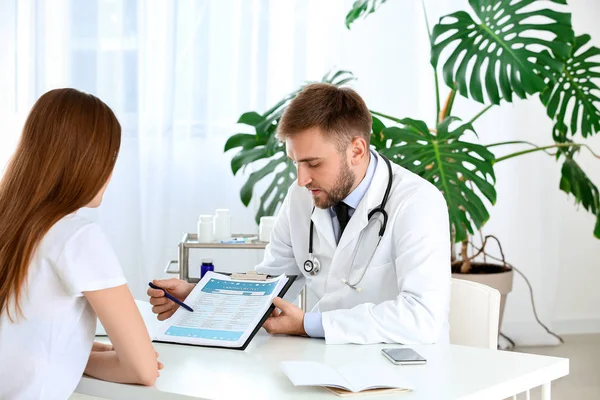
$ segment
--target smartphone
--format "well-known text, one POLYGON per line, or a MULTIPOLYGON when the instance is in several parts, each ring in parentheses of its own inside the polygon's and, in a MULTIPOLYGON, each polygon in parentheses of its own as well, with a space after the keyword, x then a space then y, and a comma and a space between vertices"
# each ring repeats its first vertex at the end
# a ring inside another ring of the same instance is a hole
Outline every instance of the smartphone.
POLYGON ((382 354, 387 358, 393 363, 397 365, 405 365, 426 364, 426 359, 424 358, 411 348, 387 348, 382 350, 382 354))

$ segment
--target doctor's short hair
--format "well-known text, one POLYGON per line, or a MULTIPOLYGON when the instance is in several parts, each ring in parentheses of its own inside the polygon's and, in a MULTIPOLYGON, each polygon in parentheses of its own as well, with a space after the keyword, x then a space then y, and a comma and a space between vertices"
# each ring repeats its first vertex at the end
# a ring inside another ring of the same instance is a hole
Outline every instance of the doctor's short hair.
POLYGON ((312 128, 320 127, 326 137, 334 141, 339 147, 340 151, 344 150, 355 137, 362 137, 369 145, 372 125, 372 118, 369 110, 363 99, 354 90, 325 83, 316 83, 308 85, 292 100, 283 114, 278 125, 277 132, 278 139, 283 141, 287 138, 312 128))

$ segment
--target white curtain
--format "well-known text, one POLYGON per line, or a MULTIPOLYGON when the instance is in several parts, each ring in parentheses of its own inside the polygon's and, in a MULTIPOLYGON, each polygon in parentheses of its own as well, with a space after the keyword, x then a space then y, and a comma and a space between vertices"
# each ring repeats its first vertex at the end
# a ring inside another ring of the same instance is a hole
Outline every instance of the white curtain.
MULTIPOLYGON (((244 176, 233 177, 229 163, 235 152, 222 153, 226 139, 234 133, 248 131, 247 127, 235 125, 238 118, 244 112, 254 110, 261 112, 308 79, 317 80, 331 67, 320 56, 327 47, 322 39, 334 28, 329 19, 336 19, 336 30, 342 30, 344 13, 349 6, 348 1, 326 4, 316 1, 221 0, 217 1, 184 0, 172 1, 102 0, 1 0, 0 6, 0 117, 3 122, 0 140, 0 165, 5 165, 16 144, 24 119, 36 99, 46 91, 59 87, 74 87, 97 95, 114 109, 123 127, 123 139, 119 159, 103 205, 97 211, 85 209, 85 214, 99 221, 117 251, 135 296, 143 299, 148 280, 162 275, 162 270, 168 261, 177 257, 177 244, 184 232, 195 232, 198 214, 212 214, 217 207, 231 209, 233 232, 256 233, 255 213, 257 206, 255 200, 248 209, 240 202, 239 191, 245 180, 244 176), (319 26, 308 29, 310 13, 319 16, 319 26), (317 54, 309 61, 310 52, 317 54)), ((229 254, 207 252, 219 261, 220 269, 247 270, 262 259, 262 253, 249 251, 229 254)), ((194 273, 199 260, 192 258, 191 267, 194 273)))
MULTIPOLYGON (((26 114, 37 97, 51 88, 70 86, 98 95, 114 109, 123 126, 123 144, 111 185, 99 210, 90 214, 99 220, 118 253, 135 296, 143 299, 147 280, 161 275, 166 262, 177 257, 176 245, 184 232, 194 232, 198 214, 213 213, 216 208, 230 208, 233 232, 256 233, 254 218, 257 203, 243 207, 238 192, 246 177, 232 174, 228 163, 235 152, 223 153, 224 142, 231 134, 247 130, 234 124, 243 111, 263 111, 307 80, 317 80, 332 68, 349 69, 359 78, 354 85, 372 109, 402 118, 408 116, 431 122, 435 114, 434 90, 426 29, 420 1, 389 0, 381 10, 347 30, 343 21, 354 0, 183 0, 171 1, 129 0, 0 0, 0 165, 4 165, 13 150, 26 114)), ((541 318, 569 330, 571 320, 600 331, 600 312, 591 305, 600 303, 600 292, 594 288, 599 280, 600 245, 591 236, 594 219, 583 211, 577 212, 558 188, 559 166, 541 154, 498 165, 498 200, 485 233, 494 233, 502 240, 507 258, 531 278, 541 318), (590 299, 582 300, 582 290, 590 299)), ((537 98, 492 110, 478 121, 476 127, 483 143, 520 139, 550 145, 550 124, 537 98)), ((535 330, 526 287, 518 276, 507 306, 505 324, 513 337, 532 343, 545 341, 542 332, 535 330)), ((590 0, 571 0, 575 30, 592 34, 594 45, 600 46, 600 29, 592 16, 598 15, 598 5, 590 0)), ((219 269, 248 269, 262 258, 258 252, 228 254, 210 253, 219 269)), ((443 15, 469 6, 467 0, 426 0, 431 26, 443 15)), ((465 121, 482 109, 480 105, 458 98, 454 109, 465 121)), ((600 182, 596 160, 585 159, 584 166, 596 182, 600 182)))

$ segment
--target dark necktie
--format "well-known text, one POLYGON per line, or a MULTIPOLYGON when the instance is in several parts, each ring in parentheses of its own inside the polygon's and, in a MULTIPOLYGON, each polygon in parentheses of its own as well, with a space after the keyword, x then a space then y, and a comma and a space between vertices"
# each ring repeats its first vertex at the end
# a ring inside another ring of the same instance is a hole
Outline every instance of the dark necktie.
POLYGON ((341 237, 343 233, 345 228, 347 225, 350 218, 349 213, 349 206, 343 202, 340 202, 334 206, 334 210, 338 219, 340 226, 340 237, 341 237))

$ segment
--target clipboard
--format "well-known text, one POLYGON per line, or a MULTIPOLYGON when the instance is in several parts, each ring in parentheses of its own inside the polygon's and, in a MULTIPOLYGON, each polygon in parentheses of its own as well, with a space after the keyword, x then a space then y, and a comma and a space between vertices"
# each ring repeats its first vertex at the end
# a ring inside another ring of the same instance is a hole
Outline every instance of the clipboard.
MULTIPOLYGON (((231 347, 212 345, 194 344, 160 340, 151 340, 155 343, 163 343, 196 347, 215 348, 230 350, 240 350, 244 351, 250 343, 256 334, 261 328, 272 312, 276 308, 272 303, 268 309, 242 346, 238 347, 231 347)), ((288 281, 281 290, 277 297, 283 297, 287 292, 297 278, 297 275, 287 275, 288 281)), ((216 272, 223 275, 230 276, 232 273, 216 272)), ((277 276, 268 275, 268 278, 276 278, 277 276)))

